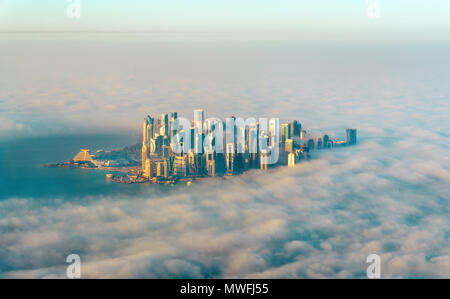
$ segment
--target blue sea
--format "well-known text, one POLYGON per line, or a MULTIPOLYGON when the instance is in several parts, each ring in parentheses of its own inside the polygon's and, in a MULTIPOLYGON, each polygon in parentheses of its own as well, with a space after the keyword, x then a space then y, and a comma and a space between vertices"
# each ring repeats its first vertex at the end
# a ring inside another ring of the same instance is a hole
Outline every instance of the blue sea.
MULTIPOLYGON (((41 198, 70 199, 85 198, 89 196, 101 195, 105 196, 112 195, 120 197, 121 193, 126 197, 154 193, 149 191, 149 184, 140 184, 126 185, 107 181, 105 177, 106 171, 60 168, 47 168, 42 166, 47 163, 69 160, 75 156, 81 148, 89 148, 93 152, 98 149, 116 149, 133 144, 137 141, 137 137, 132 135, 118 134, 92 134, 90 135, 73 135, 4 140, 0 142, 0 200, 11 198, 32 198, 37 199, 41 198)), ((158 191, 167 190, 167 187, 152 185, 150 191, 158 191)))

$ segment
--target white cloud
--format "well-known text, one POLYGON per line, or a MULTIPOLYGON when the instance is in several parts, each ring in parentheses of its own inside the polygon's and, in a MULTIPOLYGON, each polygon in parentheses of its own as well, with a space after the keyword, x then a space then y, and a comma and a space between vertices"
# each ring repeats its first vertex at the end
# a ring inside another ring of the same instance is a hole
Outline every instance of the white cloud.
MULTIPOLYGON (((0 116, 0 131, 13 132, 20 123, 34 133, 123 129, 137 131, 143 114, 176 110, 190 118, 193 108, 204 107, 210 116, 252 116, 267 115, 300 120, 308 131, 343 136, 345 127, 358 127, 359 146, 313 153, 316 158, 293 169, 280 168, 266 173, 256 171, 226 180, 210 180, 164 195, 145 191, 137 197, 126 198, 120 195, 93 196, 83 203, 69 198, 49 199, 44 206, 32 198, 8 198, 0 201, 0 277, 64 277, 65 257, 72 252, 82 256, 84 277, 268 277, 273 278, 322 277, 365 277, 366 256, 375 252, 382 256, 382 277, 448 277, 450 272, 449 195, 450 166, 448 110, 449 72, 432 63, 433 58, 416 57, 413 50, 406 49, 399 55, 394 48, 378 48, 366 55, 353 49, 331 47, 334 51, 308 46, 293 49, 288 45, 255 46, 189 45, 182 49, 165 44, 142 43, 142 48, 125 43, 97 41, 88 49, 78 46, 71 49, 47 40, 35 45, 33 54, 43 60, 30 60, 23 66, 0 57, 0 64, 9 66, 0 70, 0 111, 9 117, 0 116), (51 56, 53 64, 39 76, 34 75, 51 56), (434 74, 432 80, 423 74, 434 74)), ((10 55, 17 49, 25 50, 28 42, 24 41, 5 48, 10 55)))

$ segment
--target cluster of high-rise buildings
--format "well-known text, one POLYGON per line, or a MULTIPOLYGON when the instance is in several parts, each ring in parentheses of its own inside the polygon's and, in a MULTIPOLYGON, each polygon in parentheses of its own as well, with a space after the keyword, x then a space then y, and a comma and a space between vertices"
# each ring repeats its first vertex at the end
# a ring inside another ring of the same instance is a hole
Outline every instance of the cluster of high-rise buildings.
MULTIPOLYGON (((233 175, 255 168, 264 169, 278 165, 287 165, 292 167, 300 161, 309 157, 309 151, 313 149, 331 148, 339 144, 326 135, 316 138, 308 138, 306 132, 299 121, 279 124, 277 119, 271 119, 266 122, 244 120, 231 117, 223 121, 214 118, 205 120, 203 109, 196 109, 194 113, 194 118, 193 122, 179 118, 177 112, 163 113, 159 119, 148 116, 144 119, 142 130, 142 176, 149 179, 158 180, 166 180, 176 178, 233 175)), ((356 144, 356 129, 348 129, 346 144, 356 144)))

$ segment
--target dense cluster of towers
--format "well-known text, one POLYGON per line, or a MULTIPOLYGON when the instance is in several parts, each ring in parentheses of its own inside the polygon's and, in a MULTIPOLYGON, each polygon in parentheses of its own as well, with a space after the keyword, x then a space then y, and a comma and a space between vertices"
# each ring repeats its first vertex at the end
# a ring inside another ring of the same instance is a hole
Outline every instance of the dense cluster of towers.
MULTIPOLYGON (((254 168, 266 169, 275 165, 286 165, 293 166, 300 160, 308 158, 310 149, 335 147, 335 142, 326 135, 317 139, 306 138, 306 133, 299 122, 283 123, 279 126, 277 119, 271 119, 266 126, 259 122, 247 122, 243 125, 236 125, 239 121, 235 117, 231 117, 224 121, 216 119, 204 119, 204 112, 201 108, 194 111, 194 120, 191 122, 178 118, 177 112, 165 113, 158 119, 147 116, 143 121, 142 146, 142 173, 145 178, 162 180, 171 178, 226 175, 235 175, 254 168), (178 151, 174 149, 181 146, 184 150, 178 151), (184 126, 179 125, 184 120, 184 126)), ((356 130, 352 131, 347 130, 347 139, 353 138, 356 144, 356 130)))

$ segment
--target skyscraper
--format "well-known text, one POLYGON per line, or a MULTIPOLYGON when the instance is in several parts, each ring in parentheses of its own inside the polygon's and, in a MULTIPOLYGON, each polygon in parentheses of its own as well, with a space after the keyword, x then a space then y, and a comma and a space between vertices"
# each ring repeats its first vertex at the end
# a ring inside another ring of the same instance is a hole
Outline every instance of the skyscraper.
POLYGON ((156 176, 159 177, 163 177, 164 175, 164 167, 163 162, 159 161, 157 162, 156 163, 156 176))
POLYGON ((143 144, 142 147, 142 159, 141 157, 142 163, 142 168, 144 171, 146 163, 146 162, 149 158, 149 149, 147 144, 143 144))
MULTIPOLYGON (((171 118, 169 122, 169 134, 168 132, 169 139, 169 143, 172 142, 173 138, 176 133, 175 131, 174 133, 174 128, 178 128, 178 116, 177 112, 172 112, 171 114, 171 118)), ((178 131, 177 129, 176 131, 178 131)))
POLYGON ((146 117, 143 122, 143 128, 142 126, 143 131, 142 138, 142 144, 146 144, 148 142, 148 138, 147 129, 148 121, 146 117))
POLYGON ((147 118, 147 142, 154 137, 154 118, 153 118, 148 115, 147 118))
POLYGON ((356 145, 357 141, 357 129, 347 129, 346 132, 346 144, 349 145, 356 145))
POLYGON ((149 146, 148 144, 149 149, 149 153, 150 155, 155 154, 157 149, 156 144, 156 140, 155 138, 151 138, 149 142, 149 146))
POLYGON ((206 156, 206 160, 207 174, 210 176, 215 176, 216 174, 215 153, 208 153, 206 156))
POLYGON ((238 153, 242 154, 246 152, 246 146, 247 134, 248 132, 246 128, 245 127, 241 127, 237 132, 236 139, 237 153, 238 153))
POLYGON ((267 150, 261 150, 260 157, 260 169, 262 170, 266 170, 268 167, 268 158, 269 154, 267 150))
POLYGON ((148 117, 144 119, 143 124, 142 146, 141 151, 141 167, 144 174, 145 176, 146 170, 147 164, 146 164, 149 157, 149 142, 148 129, 149 121, 148 117))
POLYGON ((285 152, 292 153, 294 150, 293 139, 287 139, 285 143, 285 152))
POLYGON ((263 131, 261 131, 259 139, 260 145, 260 150, 265 149, 267 151, 270 145, 269 140, 270 140, 268 135, 263 131))
POLYGON ((289 140, 290 138, 290 131, 289 124, 287 123, 282 123, 281 126, 281 142, 284 144, 288 138, 289 140))
POLYGON ((226 140, 225 141, 226 146, 228 146, 228 143, 233 143, 233 146, 236 146, 237 140, 237 135, 236 118, 235 116, 231 116, 227 118, 225 122, 225 129, 226 137, 225 135, 226 140))
POLYGON ((159 155, 160 157, 162 154, 162 150, 164 141, 164 137, 162 135, 156 134, 155 137, 155 153, 159 155))
POLYGON ((161 117, 161 124, 160 131, 160 135, 165 136, 169 135, 169 115, 167 113, 163 113, 161 117))
POLYGON ((187 176, 188 172, 187 171, 187 165, 186 156, 182 155, 184 156, 175 156, 174 159, 174 167, 173 171, 175 176, 182 177, 183 177, 187 176))
POLYGON ((200 130, 201 132, 203 123, 204 117, 204 110, 202 109, 197 109, 195 110, 194 111, 194 128, 196 128, 200 130))
POLYGON ((300 138, 301 126, 301 124, 296 120, 291 123, 290 124, 290 138, 294 139, 295 137, 296 139, 300 138))
POLYGON ((323 144, 322 140, 323 139, 319 137, 317 140, 317 144, 316 142, 317 146, 317 149, 322 149, 323 144))
POLYGON ((234 173, 235 153, 234 143, 228 143, 226 149, 226 169, 227 175, 231 175, 234 173))
POLYGON ((305 130, 301 130, 300 133, 300 140, 304 140, 306 137, 306 131, 305 130))
POLYGON ((194 152, 197 154, 202 154, 203 152, 203 130, 204 110, 202 109, 198 109, 194 110, 194 135, 193 139, 194 143, 194 152))
POLYGON ((270 141, 269 145, 273 147, 279 145, 278 143, 280 138, 279 137, 280 132, 278 131, 280 130, 279 121, 278 119, 270 119, 269 122, 269 130, 268 135, 270 139, 268 140, 270 141))
POLYGON ((288 166, 291 167, 295 167, 296 160, 296 156, 295 154, 291 152, 290 154, 289 152, 288 159, 288 166))
POLYGON ((146 159, 144 164, 143 165, 143 175, 144 177, 149 179, 152 178, 153 174, 153 166, 150 159, 146 159))
POLYGON ((249 127, 248 144, 248 149, 251 154, 257 154, 258 152, 258 127, 257 125, 253 125, 249 127))
POLYGON ((324 135, 323 138, 323 146, 324 148, 328 148, 329 146, 329 140, 330 140, 328 135, 324 135))

